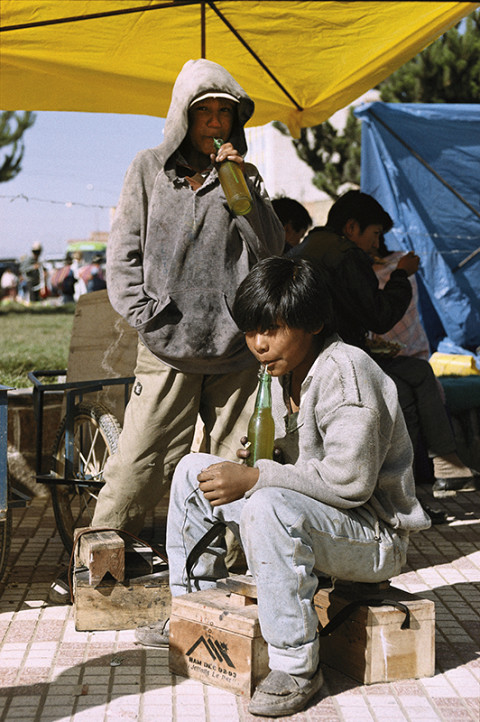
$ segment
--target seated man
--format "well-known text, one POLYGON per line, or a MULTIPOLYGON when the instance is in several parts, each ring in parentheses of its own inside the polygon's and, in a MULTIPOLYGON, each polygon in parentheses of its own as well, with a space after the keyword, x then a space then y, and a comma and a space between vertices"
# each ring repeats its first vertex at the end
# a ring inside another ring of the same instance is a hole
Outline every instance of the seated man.
MULTIPOLYGON (((409 532, 429 528, 430 522, 416 498, 412 473, 412 449, 394 384, 363 350, 344 344, 333 331, 331 300, 321 273, 308 261, 274 257, 260 261, 239 286, 233 308, 234 317, 253 355, 272 374, 272 407, 277 447, 282 451, 284 464, 264 458, 251 467, 204 454, 188 454, 178 465, 173 478, 167 524, 167 546, 172 596, 185 594, 188 584, 185 569, 188 553, 216 521, 223 521, 240 539, 257 587, 259 620, 263 637, 268 642, 270 673, 258 686, 248 707, 251 714, 276 717, 300 711, 323 684, 319 660, 318 618, 312 604, 318 582, 314 569, 326 575, 359 582, 377 582, 398 575, 406 558, 409 532)), ((192 589, 206 589, 228 573, 223 562, 225 546, 218 538, 193 567, 192 589)), ((136 630, 138 642, 157 645, 168 641, 166 625, 136 630)))
MULTIPOLYGON (((344 342, 366 349, 367 331, 382 334, 391 329, 403 316, 412 298, 412 288, 408 278, 418 270, 419 258, 412 252, 403 255, 398 261, 383 289, 379 288, 378 280, 372 268, 371 255, 378 249, 380 236, 391 229, 393 223, 391 217, 373 197, 359 191, 348 191, 335 202, 329 212, 326 227, 313 229, 304 241, 288 254, 293 257, 306 258, 318 264, 326 272, 333 300, 338 332, 344 342)), ((396 384, 400 403, 414 448, 421 436, 433 461, 435 479, 432 490, 435 497, 455 496, 457 492, 475 491, 480 485, 480 475, 463 464, 456 451, 456 443, 431 365, 422 359, 402 356, 387 359, 375 354, 374 359, 396 384)))

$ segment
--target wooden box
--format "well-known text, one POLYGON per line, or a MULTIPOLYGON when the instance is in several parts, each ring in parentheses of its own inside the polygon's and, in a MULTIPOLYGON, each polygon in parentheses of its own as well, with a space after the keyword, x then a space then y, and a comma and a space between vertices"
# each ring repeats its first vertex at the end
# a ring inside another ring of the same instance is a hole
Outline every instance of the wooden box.
POLYGON ((238 695, 250 696, 259 682, 269 674, 267 646, 260 633, 257 606, 252 600, 222 589, 210 589, 173 598, 170 622, 170 670, 176 674, 199 680, 204 683, 220 687, 238 695))
POLYGON ((95 586, 90 583, 88 569, 84 567, 76 568, 74 572, 74 611, 75 627, 77 631, 87 631, 131 629, 170 617, 171 599, 168 570, 164 563, 153 565, 153 573, 145 574, 141 576, 129 576, 127 567, 127 578, 123 581, 117 581, 108 574, 95 586))
MULTIPOLYGON (((364 604, 358 608, 329 635, 320 638, 320 651, 321 661, 365 684, 433 676, 435 667, 435 617, 434 602, 408 593, 390 586, 375 597, 381 600, 393 600, 403 603, 410 611, 410 629, 401 629, 405 618, 404 612, 390 605, 375 606, 364 604)), ((314 603, 322 628, 346 605, 359 598, 367 598, 372 595, 360 593, 362 585, 351 585, 336 589, 320 589, 315 596, 314 603)))

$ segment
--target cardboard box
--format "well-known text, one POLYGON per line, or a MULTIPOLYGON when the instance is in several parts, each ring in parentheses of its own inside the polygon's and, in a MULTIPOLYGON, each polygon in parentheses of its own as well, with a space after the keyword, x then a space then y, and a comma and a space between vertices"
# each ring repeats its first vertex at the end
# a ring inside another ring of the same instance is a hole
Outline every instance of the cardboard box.
POLYGON ((260 633, 257 605, 252 599, 221 589, 210 589, 173 598, 170 622, 170 670, 176 674, 194 679, 222 688, 239 695, 250 696, 259 682, 269 674, 267 646, 260 633))
MULTIPOLYGON (((323 662, 365 684, 433 676, 435 669, 435 610, 433 601, 390 587, 377 595, 379 600, 394 600, 405 605, 410 613, 410 629, 402 629, 405 613, 391 605, 375 606, 364 604, 358 608, 331 634, 320 639, 320 655, 323 662)), ((322 628, 344 607, 356 599, 372 596, 362 593, 361 585, 352 584, 338 589, 320 589, 315 596, 314 603, 322 628)))

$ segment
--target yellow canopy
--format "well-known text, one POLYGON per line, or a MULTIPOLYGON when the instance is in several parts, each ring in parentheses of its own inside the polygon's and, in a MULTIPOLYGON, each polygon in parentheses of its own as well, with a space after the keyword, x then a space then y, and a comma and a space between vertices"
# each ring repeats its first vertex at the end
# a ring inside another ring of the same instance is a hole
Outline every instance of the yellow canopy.
POLYGON ((258 125, 277 119, 288 125, 292 134, 297 136, 300 128, 319 124, 398 68, 480 4, 464 2, 371 2, 231 1, 77 0, 1 0, 0 50, 1 70, 0 106, 4 109, 81 111, 144 114, 165 117, 169 106, 172 85, 183 64, 190 58, 205 57, 226 67, 256 102, 253 124, 258 125))

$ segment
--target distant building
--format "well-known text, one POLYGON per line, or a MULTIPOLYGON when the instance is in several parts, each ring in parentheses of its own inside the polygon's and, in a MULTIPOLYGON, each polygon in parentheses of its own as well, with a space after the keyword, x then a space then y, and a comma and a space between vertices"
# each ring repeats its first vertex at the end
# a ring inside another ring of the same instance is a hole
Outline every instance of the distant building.
POLYGON ((291 197, 303 204, 311 215, 315 225, 323 224, 332 202, 329 196, 314 186, 312 182, 313 172, 311 168, 298 157, 290 137, 284 135, 270 123, 266 125, 245 129, 246 133, 248 149, 247 160, 257 166, 261 174, 270 197, 285 196, 291 197))

